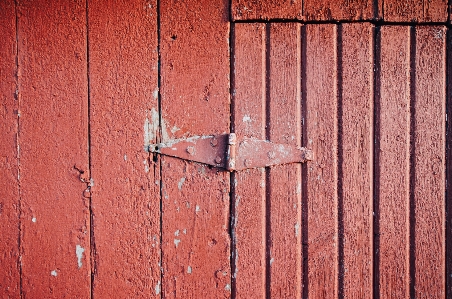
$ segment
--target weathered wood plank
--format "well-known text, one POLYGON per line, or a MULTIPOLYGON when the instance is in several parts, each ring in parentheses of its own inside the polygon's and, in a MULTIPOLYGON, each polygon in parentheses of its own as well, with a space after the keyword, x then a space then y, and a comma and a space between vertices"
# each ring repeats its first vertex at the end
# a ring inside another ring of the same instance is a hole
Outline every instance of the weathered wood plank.
POLYGON ((445 200, 444 196, 445 182, 445 109, 446 70, 445 59, 446 32, 445 27, 420 26, 416 27, 415 66, 414 107, 414 135, 414 149, 415 155, 414 166, 414 224, 414 236, 415 242, 413 250, 415 265, 415 298, 422 298, 428 294, 428 298, 445 298, 445 200))
POLYGON ((343 258, 343 292, 344 298, 362 298, 371 297, 373 276, 372 270, 373 254, 372 246, 373 242, 373 107, 373 36, 374 28, 371 24, 361 23, 342 24, 341 64, 342 92, 341 96, 342 102, 342 149, 341 166, 342 179, 343 258))
MULTIPOLYGON (((266 290, 266 207, 265 184, 265 168, 241 171, 235 173, 232 216, 233 234, 233 261, 235 261, 233 277, 235 281, 235 298, 265 298, 266 290)), ((236 134, 241 137, 253 137, 261 140, 265 139, 266 103, 266 24, 236 24, 234 32, 234 59, 233 64, 234 68, 233 97, 233 127, 236 134)))
POLYGON ((19 104, 16 92, 18 87, 16 58, 17 57, 15 1, 0 1, 0 38, 2 42, 0 46, 0 120, 0 180, 2 184, 0 191, 0 234, 1 238, 0 247, 0 263, 2 270, 0 274, 0 292, 6 298, 20 298, 19 243, 19 200, 18 138, 18 110, 19 104))
POLYGON ((303 14, 307 20, 313 20, 317 21, 324 20, 373 20, 375 16, 374 0, 362 0, 356 1, 342 0, 338 1, 324 0, 304 0, 303 14))
POLYGON ((448 0, 385 0, 378 0, 383 3, 383 13, 385 21, 394 22, 446 22, 448 18, 448 0))
POLYGON ((306 25, 306 50, 304 54, 304 84, 303 89, 305 108, 305 122, 304 145, 313 150, 314 160, 306 164, 307 185, 304 195, 307 199, 308 234, 307 238, 308 246, 308 298, 315 298, 336 297, 338 293, 338 246, 337 207, 337 169, 338 165, 337 156, 337 48, 337 26, 328 24, 316 25, 306 25))
POLYGON ((160 298, 160 195, 159 178, 160 167, 158 163, 154 163, 147 150, 150 143, 155 143, 158 126, 158 74, 157 5, 155 1, 106 1, 88 0, 90 102, 91 149, 92 199, 94 239, 93 240, 95 273, 93 291, 94 298, 137 298, 160 298))
POLYGON ((267 1, 245 0, 232 0, 232 16, 233 20, 258 20, 281 19, 302 19, 302 0, 289 1, 287 0, 277 1, 265 0, 267 1))
POLYGON ((90 298, 90 234, 89 199, 84 197, 84 192, 87 187, 89 178, 88 157, 88 117, 86 19, 86 1, 25 1, 18 4, 19 75, 20 97, 20 173, 22 253, 23 296, 41 298, 63 298, 69 296, 75 298, 90 298))
MULTIPOLYGON (((269 240, 268 244, 269 272, 269 293, 272 298, 301 298, 302 277, 301 220, 301 164, 291 164, 271 167, 268 171, 268 184, 267 188, 269 213, 270 229, 267 236, 269 240)), ((295 23, 288 23, 284 24, 271 24, 269 40, 269 89, 267 129, 268 138, 271 142, 297 145, 301 145, 301 53, 300 25, 295 23)))
POLYGON ((447 29, 446 38, 446 59, 447 63, 446 67, 447 71, 446 78, 446 85, 447 89, 446 94, 446 158, 446 193, 445 191, 446 199, 446 217, 445 221, 446 227, 445 245, 446 255, 446 298, 452 297, 452 137, 452 121, 451 117, 452 109, 452 53, 452 31, 447 29))
POLYGON ((378 241, 379 245, 378 251, 379 285, 380 298, 409 298, 409 206, 410 158, 410 90, 410 28, 405 26, 383 26, 379 33, 377 46, 380 52, 378 59, 379 69, 377 76, 377 96, 376 111, 378 123, 375 129, 378 142, 376 152, 378 164, 376 171, 378 185, 376 190, 377 194, 377 211, 379 219, 378 228, 379 237, 378 241))
MULTIPOLYGON (((230 126, 229 75, 229 36, 228 1, 193 2, 189 5, 178 1, 160 2, 161 56, 161 75, 162 141, 169 138, 196 135, 208 135, 229 132, 230 126)), ((231 291, 230 266, 230 239, 228 234, 229 222, 229 173, 195 163, 187 163, 177 159, 164 157, 162 161, 162 207, 163 213, 162 236, 163 266, 164 275, 162 285, 163 296, 167 298, 191 298, 202 297, 211 298, 228 297, 231 291)))

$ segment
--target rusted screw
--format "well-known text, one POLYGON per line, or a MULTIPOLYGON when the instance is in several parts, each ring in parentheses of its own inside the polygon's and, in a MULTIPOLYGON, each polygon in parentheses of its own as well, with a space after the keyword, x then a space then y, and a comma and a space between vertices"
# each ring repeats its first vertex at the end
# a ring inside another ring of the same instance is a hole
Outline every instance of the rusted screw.
POLYGON ((217 156, 215 159, 215 163, 220 164, 222 160, 221 157, 217 156))
POLYGON ((267 154, 269 158, 270 159, 274 159, 275 157, 275 153, 272 151, 268 152, 267 154))
POLYGON ((248 167, 251 166, 252 162, 252 160, 250 159, 245 159, 244 164, 247 168, 248 167))
POLYGON ((218 139, 217 141, 216 137, 215 137, 211 139, 210 143, 212 147, 214 147, 218 145, 218 139))
POLYGON ((188 146, 186 150, 190 155, 194 155, 195 151, 194 147, 192 146, 188 146))

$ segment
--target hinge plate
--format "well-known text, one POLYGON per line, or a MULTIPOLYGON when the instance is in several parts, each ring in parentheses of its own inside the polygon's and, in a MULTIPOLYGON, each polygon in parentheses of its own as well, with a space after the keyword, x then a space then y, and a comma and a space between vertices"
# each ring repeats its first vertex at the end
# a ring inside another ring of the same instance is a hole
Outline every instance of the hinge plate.
POLYGON ((174 157, 186 160, 193 161, 218 167, 233 171, 291 163, 302 163, 313 159, 312 152, 306 148, 285 144, 278 144, 263 140, 259 140, 252 138, 244 138, 238 141, 235 133, 226 134, 207 136, 197 136, 184 139, 177 139, 162 143, 150 145, 149 150, 150 152, 174 157))

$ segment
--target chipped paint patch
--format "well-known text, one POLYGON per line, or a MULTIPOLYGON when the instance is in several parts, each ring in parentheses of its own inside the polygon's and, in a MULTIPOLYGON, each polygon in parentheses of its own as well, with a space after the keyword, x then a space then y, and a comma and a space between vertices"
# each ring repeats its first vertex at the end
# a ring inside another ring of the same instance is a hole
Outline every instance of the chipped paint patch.
POLYGON ((158 86, 153 92, 153 97, 156 101, 158 98, 158 93, 159 91, 158 86))
POLYGON ((182 177, 178 183, 178 189, 181 190, 182 190, 182 187, 186 179, 184 178, 186 177, 182 177))
POLYGON ((243 120, 243 122, 251 122, 251 120, 250 116, 246 115, 244 115, 243 120))
POLYGON ((124 161, 127 161, 127 155, 124 155, 123 159, 124 157, 124 161))
POLYGON ((52 276, 56 277, 58 274, 56 270, 52 270, 51 273, 52 276))
POLYGON ((179 230, 176 230, 174 234, 175 236, 179 236, 180 232, 179 230))
POLYGON ((172 134, 176 133, 177 131, 182 130, 176 126, 172 126, 174 127, 170 130, 172 134))
POLYGON ((36 217, 34 217, 30 220, 34 223, 36 223, 37 220, 36 217))
POLYGON ((299 223, 296 223, 295 226, 295 236, 298 237, 299 231, 299 223))
POLYGON ((192 273, 192 268, 193 267, 189 266, 187 268, 187 273, 190 274, 192 273))
POLYGON ((157 295, 160 294, 160 291, 161 287, 160 289, 161 283, 159 280, 157 284, 155 287, 155 292, 157 295))
POLYGON ((82 266, 82 262, 83 254, 85 251, 85 249, 79 245, 76 245, 76 252, 78 268, 81 268, 82 266))
POLYGON ((274 261, 274 258, 271 258, 270 261, 270 267, 274 261))
POLYGON ((197 205, 196 204, 195 212, 198 213, 200 211, 200 207, 197 205))
POLYGON ((227 291, 231 291, 231 287, 230 284, 226 284, 225 289, 227 291))
POLYGON ((147 115, 144 122, 144 149, 145 151, 149 151, 149 147, 153 142, 156 138, 159 127, 159 115, 157 110, 153 108, 145 114, 147 114, 147 115))
POLYGON ((174 239, 174 243, 176 248, 178 247, 178 244, 182 241, 179 239, 174 239))

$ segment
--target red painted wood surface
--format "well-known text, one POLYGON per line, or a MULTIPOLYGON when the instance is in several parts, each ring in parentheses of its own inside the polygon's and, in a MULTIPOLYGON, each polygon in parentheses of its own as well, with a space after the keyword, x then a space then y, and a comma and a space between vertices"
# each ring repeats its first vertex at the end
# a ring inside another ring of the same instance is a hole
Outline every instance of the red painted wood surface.
POLYGON ((433 298, 442 298, 445 294, 445 202, 444 194, 445 186, 445 98, 446 85, 445 58, 446 33, 444 27, 418 26, 415 32, 415 45, 414 60, 415 66, 414 87, 414 132, 410 133, 414 141, 414 150, 415 158, 413 167, 414 177, 414 206, 412 226, 414 226, 414 248, 411 248, 415 263, 414 278, 415 296, 420 299, 426 294, 433 298))
MULTIPOLYGON (((231 182, 234 186, 232 209, 231 213, 233 229, 232 237, 233 247, 232 257, 233 263, 233 278, 235 282, 235 298, 265 298, 266 290, 266 267, 267 263, 266 254, 266 189, 265 168, 260 168, 238 172, 234 174, 234 180, 231 182)), ((234 54, 233 67, 234 79, 232 88, 233 100, 233 125, 234 131, 238 136, 252 137, 263 140, 267 138, 265 129, 266 121, 266 24, 235 24, 234 29, 234 54)))
POLYGON ((1 58, 0 63, 1 131, 0 160, 2 184, 0 190, 0 298, 87 298, 91 297, 176 298, 343 298, 377 298, 451 297, 450 184, 446 187, 446 178, 451 178, 451 123, 446 116, 451 107, 451 36, 450 29, 440 25, 386 25, 385 20, 445 23, 442 1, 432 1, 421 7, 421 2, 303 2, 306 19, 331 23, 323 24, 282 23, 280 16, 296 19, 300 2, 251 3, 233 2, 192 3, 143 1, 111 2, 88 0, 55 2, 1 2, 0 11, 1 58), (314 160, 302 165, 294 164, 231 173, 196 163, 149 154, 149 144, 197 135, 223 134, 232 131, 241 136, 306 146, 314 151, 314 160), (262 8, 248 10, 239 23, 231 24, 236 3, 262 8), (366 22, 332 23, 337 19, 376 19, 389 17, 376 26, 366 22), (244 23, 245 18, 278 18, 278 22, 244 23))
POLYGON ((383 3, 384 20, 391 22, 408 22, 412 21, 419 22, 446 22, 448 18, 448 0, 424 0, 420 1, 416 0, 396 0, 388 1, 384 0, 383 3))
POLYGON ((376 1, 370 0, 349 1, 345 0, 338 1, 322 0, 303 0, 303 14, 307 20, 370 20, 375 18, 375 14, 376 8, 374 7, 376 1))
POLYGON ((18 152, 18 109, 19 105, 16 91, 18 87, 17 76, 17 66, 16 61, 17 57, 16 28, 16 14, 14 1, 1 1, 0 6, 0 38, 3 42, 0 46, 0 121, 0 180, 2 184, 0 191, 0 263, 2 270, 0 274, 0 294, 5 298, 20 298, 19 230, 19 188, 18 181, 19 177, 18 152))
POLYGON ((315 160, 305 165, 306 183, 306 189, 303 194, 307 202, 307 225, 304 237, 307 243, 307 274, 307 297, 312 298, 336 297, 338 293, 338 250, 337 193, 338 165, 337 156, 338 152, 337 115, 338 104, 337 93, 337 26, 329 24, 315 25, 306 25, 306 45, 304 53, 303 69, 304 85, 302 90, 304 95, 305 111, 304 119, 306 126, 303 134, 304 145, 313 150, 315 160))
POLYGON ((380 298, 409 298, 409 252, 410 172, 410 28, 402 26, 384 26, 380 29, 378 40, 379 53, 377 58, 380 62, 377 77, 377 97, 376 110, 378 122, 376 126, 377 142, 376 148, 377 158, 376 168, 377 182, 377 216, 379 221, 377 230, 378 240, 378 276, 379 286, 378 290, 380 298))
POLYGON ((452 131, 452 122, 450 116, 452 105, 452 60, 452 31, 447 30, 446 37, 446 70, 447 74, 446 79, 446 147, 445 153, 446 153, 445 161, 446 173, 446 187, 445 194, 446 208, 445 227, 446 225, 445 233, 446 269, 445 273, 446 285, 446 296, 451 298, 452 294, 452 224, 452 204, 452 161, 452 138, 450 138, 452 131))
POLYGON ((390 22, 447 22, 449 16, 447 0, 424 0, 420 1, 410 0, 380 0, 376 1, 370 0, 349 1, 345 0, 336 1, 324 0, 307 0, 287 1, 283 0, 277 1, 264 1, 232 0, 232 16, 233 20, 306 20, 318 21, 333 20, 340 21, 363 20, 382 20, 390 22))
POLYGON ((18 3, 18 45, 20 121, 20 164, 21 250, 22 296, 26 298, 65 298, 69 293, 71 297, 86 298, 90 296, 90 238, 89 199, 83 196, 89 178, 88 155, 88 117, 86 21, 86 3, 82 1, 34 1, 18 3))
POLYGON ((339 70, 340 68, 341 100, 340 104, 342 112, 339 116, 341 120, 341 137, 340 162, 342 186, 339 207, 342 214, 343 244, 339 249, 343 256, 341 274, 343 293, 344 298, 365 298, 372 294, 373 274, 373 136, 373 99, 374 95, 373 88, 373 64, 374 28, 371 24, 361 23, 342 24, 340 49, 341 50, 339 70))
MULTIPOLYGON (((271 167, 267 172, 267 183, 269 228, 267 232, 268 242, 269 273, 268 284, 270 297, 277 298, 301 298, 302 275, 301 258, 301 165, 297 164, 291 164, 271 167)), ((300 26, 294 22, 293 24, 271 24, 269 32, 269 72, 268 76, 270 84, 267 88, 269 92, 267 118, 267 137, 271 142, 296 145, 301 146, 301 100, 301 81, 300 77, 301 67, 301 49, 300 26)))
MULTIPOLYGON (((189 4, 174 1, 160 2, 161 88, 161 140, 165 141, 174 137, 215 134, 229 132, 230 107, 229 92, 229 30, 227 1, 213 1, 209 3, 193 2, 189 4)), ((188 298, 200 296, 215 298, 229 297, 231 293, 229 218, 229 174, 203 165, 165 157, 162 161, 162 260, 163 274, 162 289, 164 298, 188 298)))
POLYGON ((90 1, 88 4, 90 101, 90 135, 92 183, 93 239, 93 296, 99 298, 161 298, 160 249, 160 165, 154 162, 147 150, 149 144, 156 142, 159 122, 158 111, 158 44, 156 27, 157 23, 157 1, 90 1))
POLYGON ((263 1, 249 0, 233 0, 231 6, 233 20, 255 20, 262 19, 260 20, 279 19, 302 19, 302 4, 303 0, 290 0, 292 1, 284 0, 277 1, 267 0, 263 1))

